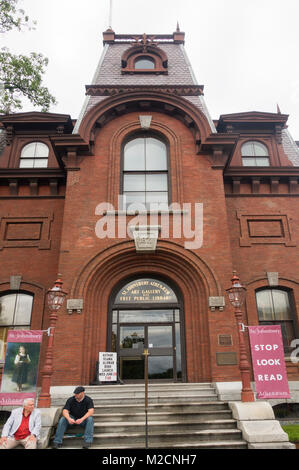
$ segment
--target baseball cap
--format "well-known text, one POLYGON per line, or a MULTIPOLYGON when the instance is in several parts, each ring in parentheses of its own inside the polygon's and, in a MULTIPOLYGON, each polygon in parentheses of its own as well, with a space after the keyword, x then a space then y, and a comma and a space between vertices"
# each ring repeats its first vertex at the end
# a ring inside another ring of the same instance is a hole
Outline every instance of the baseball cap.
POLYGON ((79 387, 76 387, 73 393, 76 394, 77 394, 81 393, 85 391, 85 388, 81 386, 77 386, 79 387))

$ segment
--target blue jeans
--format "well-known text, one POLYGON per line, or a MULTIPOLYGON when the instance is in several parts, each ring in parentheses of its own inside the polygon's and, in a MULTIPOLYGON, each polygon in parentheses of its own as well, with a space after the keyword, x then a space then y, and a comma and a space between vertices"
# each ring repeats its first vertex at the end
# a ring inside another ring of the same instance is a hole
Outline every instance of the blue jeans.
MULTIPOLYGON (((77 424, 73 425, 70 425, 65 417, 62 416, 59 421, 58 424, 55 437, 53 442, 56 444, 61 444, 65 433, 68 427, 72 428, 74 426, 78 426, 77 424)), ((84 439, 85 443, 91 444, 93 441, 93 436, 94 424, 93 417, 89 416, 91 417, 86 418, 79 426, 85 427, 84 432, 84 439)), ((75 419, 75 418, 70 415, 71 418, 75 419)))

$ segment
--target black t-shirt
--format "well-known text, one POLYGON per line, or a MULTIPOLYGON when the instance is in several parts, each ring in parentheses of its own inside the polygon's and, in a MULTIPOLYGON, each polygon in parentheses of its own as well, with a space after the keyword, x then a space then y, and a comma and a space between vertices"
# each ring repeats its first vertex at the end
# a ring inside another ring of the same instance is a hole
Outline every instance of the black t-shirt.
POLYGON ((89 409, 94 408, 94 404, 92 399, 89 397, 85 395, 83 400, 80 402, 77 401, 74 396, 69 398, 66 403, 64 407, 64 409, 68 410, 70 415, 74 417, 75 419, 79 419, 83 417, 87 412, 89 409))

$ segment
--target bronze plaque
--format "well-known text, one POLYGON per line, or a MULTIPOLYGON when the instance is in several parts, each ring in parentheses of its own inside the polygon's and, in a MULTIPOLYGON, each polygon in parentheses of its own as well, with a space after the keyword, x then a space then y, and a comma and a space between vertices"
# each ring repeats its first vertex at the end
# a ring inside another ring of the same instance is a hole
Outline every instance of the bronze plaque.
POLYGON ((217 354, 216 352, 216 357, 217 365, 236 365, 237 363, 237 354, 234 352, 218 352, 217 354))
POLYGON ((218 344, 224 346, 231 346, 232 344, 232 335, 226 334, 219 334, 218 337, 218 344))

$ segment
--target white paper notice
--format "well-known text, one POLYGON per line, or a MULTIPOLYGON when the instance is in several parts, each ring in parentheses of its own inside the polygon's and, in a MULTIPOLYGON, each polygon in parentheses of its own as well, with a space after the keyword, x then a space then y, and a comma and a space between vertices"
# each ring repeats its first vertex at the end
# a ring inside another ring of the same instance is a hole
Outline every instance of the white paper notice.
POLYGON ((99 380, 100 382, 104 382, 117 381, 117 353, 107 352, 99 352, 99 380))

